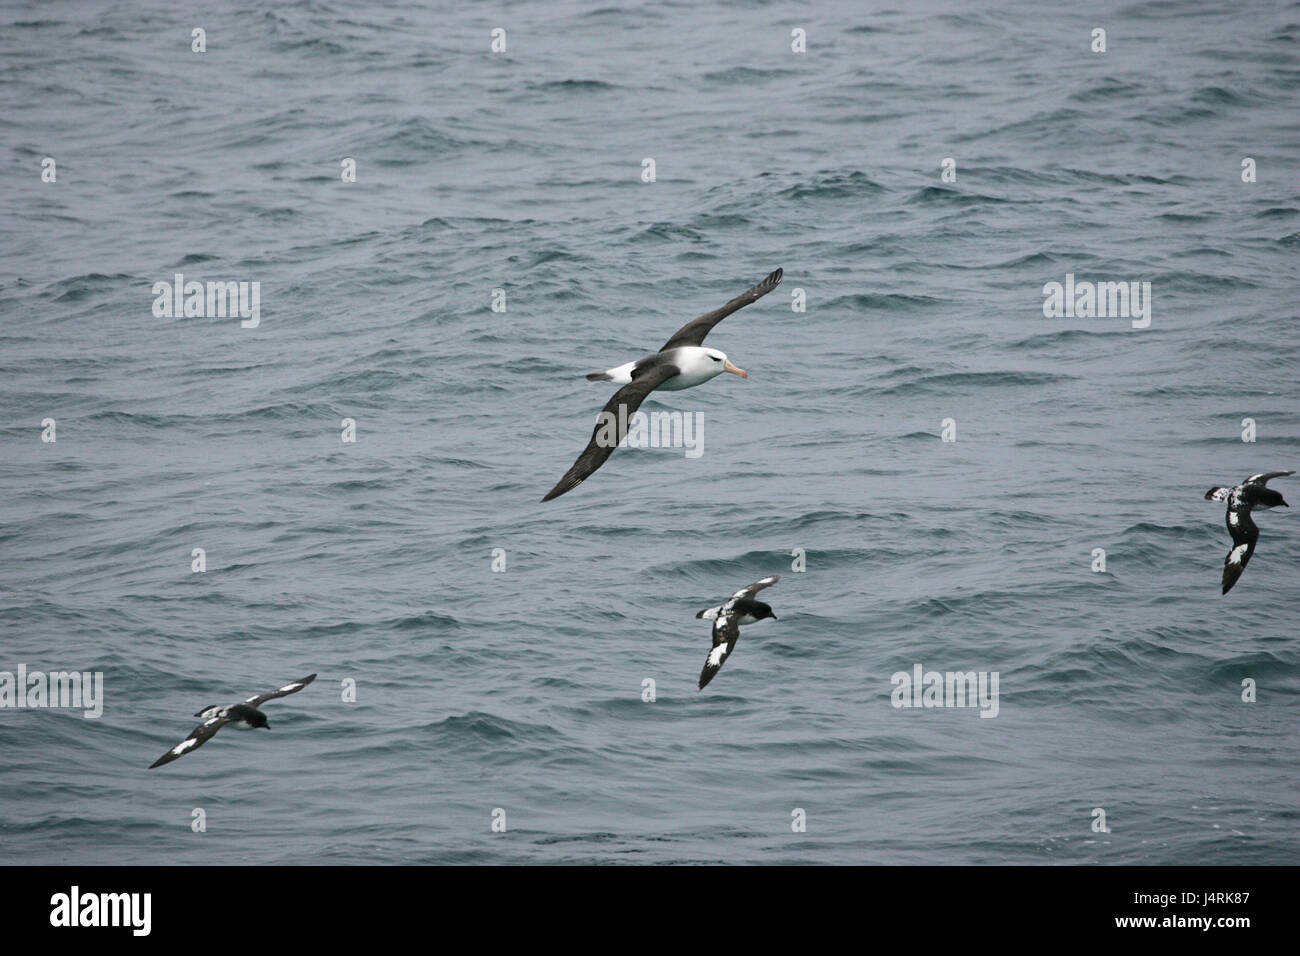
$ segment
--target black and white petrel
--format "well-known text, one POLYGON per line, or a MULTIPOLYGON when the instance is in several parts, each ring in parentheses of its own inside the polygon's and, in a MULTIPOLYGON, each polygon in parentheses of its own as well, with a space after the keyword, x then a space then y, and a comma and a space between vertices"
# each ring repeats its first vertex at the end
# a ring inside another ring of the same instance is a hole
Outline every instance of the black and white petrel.
POLYGON ((784 270, 778 268, 753 287, 716 310, 696 318, 679 329, 658 352, 608 370, 586 375, 589 381, 611 381, 622 386, 604 407, 587 447, 568 471, 541 501, 548 501, 572 490, 597 470, 626 436, 631 417, 654 389, 681 390, 699 385, 726 371, 747 379, 747 372, 733 365, 722 351, 702 347, 703 340, 711 329, 729 315, 763 297, 781 282, 784 270))
POLYGON ((148 768, 153 769, 177 759, 202 745, 224 726, 229 725, 239 729, 270 728, 266 716, 258 707, 266 701, 297 692, 312 682, 317 675, 313 673, 305 678, 285 685, 274 691, 253 696, 240 703, 225 706, 213 705, 199 711, 194 716, 206 718, 187 738, 168 751, 148 768))
POLYGON ((719 671, 734 649, 739 638, 739 627, 769 618, 778 620, 769 604, 752 599, 757 592, 778 582, 779 575, 771 575, 739 590, 724 604, 698 612, 696 617, 714 621, 712 636, 713 647, 700 674, 698 688, 702 690, 719 671))
POLYGON ((1293 475, 1295 471, 1281 471, 1252 475, 1240 485, 1233 487, 1215 487, 1206 492, 1205 500, 1227 501, 1226 523, 1234 544, 1225 560, 1222 581, 1222 593, 1225 594, 1234 586, 1254 552, 1259 532, 1251 517, 1252 510, 1271 508, 1277 506, 1290 507, 1279 492, 1267 488, 1266 483, 1273 478, 1293 475))

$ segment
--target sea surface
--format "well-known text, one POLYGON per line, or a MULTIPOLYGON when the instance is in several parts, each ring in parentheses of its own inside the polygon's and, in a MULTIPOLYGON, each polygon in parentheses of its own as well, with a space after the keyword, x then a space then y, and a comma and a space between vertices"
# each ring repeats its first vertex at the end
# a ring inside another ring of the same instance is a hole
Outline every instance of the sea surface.
POLYGON ((1259 549, 1234 591, 1220 595, 1225 509, 1202 495, 1258 472, 1300 468, 1300 5, 1294 2, 908 3, 527 3, 3 3, 0 34, 0 670, 102 672, 103 716, 68 708, 0 708, 0 861, 9 864, 683 863, 688 864, 1284 864, 1300 862, 1300 476, 1271 483, 1299 507, 1258 513, 1259 549), (737 295, 780 266, 782 286, 718 326, 706 341, 750 373, 651 397, 642 410, 690 413, 704 423, 703 450, 626 448, 568 496, 539 503, 581 450, 612 387, 583 377, 657 349, 681 324, 737 295), (694 614, 769 573, 775 620, 749 626, 719 676, 697 691, 711 632, 694 614), (226 731, 177 762, 145 769, 199 722, 190 714, 316 673, 314 685, 266 705, 271 731, 226 731), (999 675, 997 717, 970 707, 895 708, 893 674, 916 668, 999 675), (1045 284, 1149 281, 1151 318, 1044 316, 1045 284), (235 317, 155 315, 155 283, 259 282, 257 327, 235 317))

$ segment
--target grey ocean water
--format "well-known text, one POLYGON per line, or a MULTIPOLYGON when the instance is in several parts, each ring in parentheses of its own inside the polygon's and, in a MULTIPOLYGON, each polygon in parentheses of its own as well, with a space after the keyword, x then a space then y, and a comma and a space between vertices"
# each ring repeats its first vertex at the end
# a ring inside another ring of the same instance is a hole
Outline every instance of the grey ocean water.
MULTIPOLYGON (((1228 531, 1206 488, 1300 465, 1296 287, 1300 229, 1300 4, 1178 1, 1043 10, 1038 3, 449 4, 6 4, 0 15, 0 440, 0 668, 102 670, 107 703, 98 721, 68 710, 0 709, 0 859, 7 863, 1295 863, 1299 849, 1300 525, 1284 508, 1261 515, 1259 550, 1234 592, 1218 593, 1228 531), (644 409, 701 413, 706 453, 627 448, 569 496, 538 503, 582 448, 611 389, 582 375, 638 356, 780 266, 785 283, 709 335, 749 375, 651 398, 644 409), (892 708, 890 675, 914 667, 999 672, 1000 713, 892 708), (200 751, 155 772, 144 768, 192 729, 200 706, 235 700, 316 671, 316 684, 267 708, 274 730, 220 734, 200 751), (747 627, 735 654, 703 694, 695 686, 710 640, 695 612, 769 572, 778 620, 747 627), (229 318, 155 318, 152 284, 185 278, 261 282, 260 327, 229 318), (1066 277, 1151 282, 1153 320, 1043 317, 1043 288, 1066 277), (192 28, 206 29, 207 53, 190 52, 192 28), (1093 28, 1107 29, 1107 53, 1089 50, 1093 28), (340 182, 343 158, 357 160, 357 183, 340 182), (341 442, 341 419, 357 421, 357 443, 341 442), (506 29, 506 53, 489 52, 494 27, 506 29)), ((1271 486, 1300 500, 1297 478, 1271 486)))

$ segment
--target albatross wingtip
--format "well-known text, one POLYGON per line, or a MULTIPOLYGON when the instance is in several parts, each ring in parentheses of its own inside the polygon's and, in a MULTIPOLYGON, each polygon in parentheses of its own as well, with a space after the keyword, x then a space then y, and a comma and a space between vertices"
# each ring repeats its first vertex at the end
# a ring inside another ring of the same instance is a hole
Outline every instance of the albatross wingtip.
POLYGON ((540 501, 544 503, 560 496, 571 490, 577 485, 568 485, 565 481, 561 481, 548 492, 540 501))

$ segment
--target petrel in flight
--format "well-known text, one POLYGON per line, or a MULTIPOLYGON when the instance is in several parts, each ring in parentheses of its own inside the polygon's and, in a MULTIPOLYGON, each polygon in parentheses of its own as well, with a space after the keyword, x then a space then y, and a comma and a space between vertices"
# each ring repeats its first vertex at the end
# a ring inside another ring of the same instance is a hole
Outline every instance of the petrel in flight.
POLYGON ((698 612, 696 617, 713 620, 712 639, 713 647, 700 674, 698 688, 702 690, 719 671, 734 649, 739 638, 739 627, 769 618, 778 620, 770 605, 753 599, 757 592, 778 582, 779 575, 771 575, 737 591, 724 604, 698 612))
POLYGON ((1233 544, 1225 560, 1222 581, 1222 593, 1226 594, 1237 582, 1254 552, 1259 532, 1251 517, 1253 509, 1263 510, 1277 506, 1290 507, 1280 493, 1267 488, 1266 483, 1273 478, 1293 475, 1295 471, 1281 471, 1252 475, 1240 485, 1233 487, 1215 487, 1206 492, 1205 500, 1227 501, 1226 522, 1233 544))
POLYGON ((206 718, 187 738, 169 750, 148 768, 153 769, 177 759, 202 745, 224 726, 229 725, 238 729, 270 728, 266 716, 259 708, 264 702, 297 692, 313 681, 317 675, 313 673, 305 678, 285 685, 271 692, 253 696, 242 702, 224 706, 214 705, 204 708, 193 716, 206 718))

